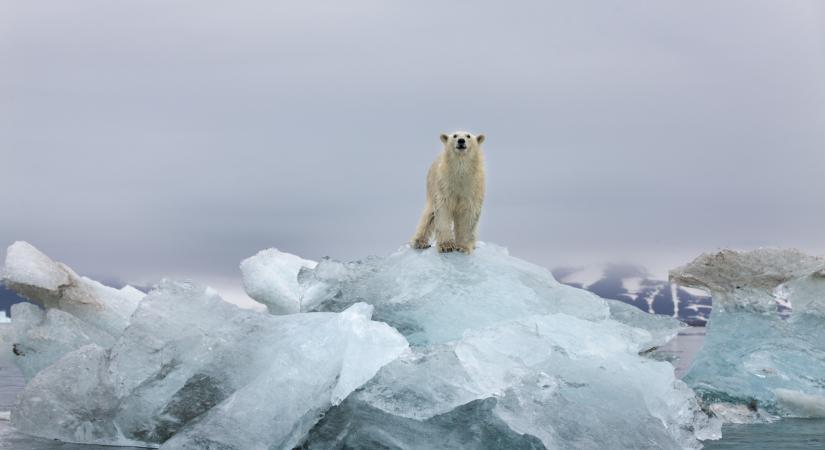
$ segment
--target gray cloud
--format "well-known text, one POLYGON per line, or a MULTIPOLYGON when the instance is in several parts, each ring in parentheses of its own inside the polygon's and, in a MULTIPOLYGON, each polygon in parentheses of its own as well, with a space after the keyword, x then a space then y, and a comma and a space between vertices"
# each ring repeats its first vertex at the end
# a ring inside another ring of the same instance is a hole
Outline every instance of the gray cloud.
POLYGON ((76 2, 0 2, 0 205, 0 241, 26 239, 81 271, 137 279, 169 275, 226 277, 235 276, 239 260, 271 245, 314 259, 326 255, 346 259, 391 252, 411 235, 424 200, 424 172, 439 149, 438 133, 459 127, 486 132, 489 181, 481 238, 510 247, 513 253, 546 265, 620 258, 637 260, 660 271, 714 247, 796 246, 812 253, 825 253, 825 176, 825 10, 818 1, 574 2, 355 2, 195 2, 78 0, 76 2))

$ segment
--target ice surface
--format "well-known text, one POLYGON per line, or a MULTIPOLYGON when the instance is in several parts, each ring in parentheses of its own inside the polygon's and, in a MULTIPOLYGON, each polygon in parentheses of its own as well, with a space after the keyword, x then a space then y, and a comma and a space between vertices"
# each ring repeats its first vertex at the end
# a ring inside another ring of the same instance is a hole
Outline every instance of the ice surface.
POLYGON ((344 263, 329 259, 322 260, 315 269, 302 271, 298 279, 304 291, 301 308, 306 311, 339 311, 356 302, 365 301, 375 306, 375 318, 388 323, 403 333, 414 344, 442 343, 460 338, 465 330, 482 327, 532 314, 563 313, 594 320, 609 318, 610 310, 606 301, 588 292, 558 283, 547 269, 510 256, 504 248, 479 242, 477 251, 469 258, 462 254, 439 254, 434 248, 424 251, 415 251, 405 248, 385 258, 370 257, 362 261, 344 263))
POLYGON ((14 331, 11 323, 3 322, 5 323, 0 323, 0 367, 8 367, 14 363, 15 356, 13 350, 14 338, 13 340, 14 331))
POLYGON ((676 336, 681 329, 687 328, 687 325, 669 316, 646 313, 636 307, 620 301, 608 301, 611 318, 621 323, 646 330, 650 333, 650 339, 641 345, 642 351, 649 351, 657 348, 665 344, 676 336))
POLYGON ((143 293, 129 286, 119 290, 105 286, 93 280, 79 276, 66 265, 55 262, 27 242, 14 242, 7 251, 3 276, 5 284, 25 297, 43 306, 64 311, 116 338, 125 329, 129 322, 129 318, 143 297, 143 293))
POLYGON ((118 445, 159 444, 174 436, 163 448, 289 448, 307 433, 326 408, 343 400, 350 392, 371 378, 381 366, 395 358, 406 348, 406 340, 387 325, 370 321, 371 307, 358 303, 340 314, 320 313, 278 316, 241 309, 222 300, 212 290, 185 283, 165 282, 142 301, 127 329, 110 349, 93 344, 78 349, 38 373, 25 389, 11 417, 14 427, 33 435, 75 442, 118 445))
POLYGON ((10 282, 33 289, 41 289, 49 293, 56 293, 61 287, 71 284, 70 275, 66 268, 53 261, 49 257, 42 253, 29 243, 18 241, 8 247, 6 257, 4 271, 4 278, 10 282))
POLYGON ((423 420, 417 420, 390 414, 350 397, 343 403, 329 412, 314 429, 300 448, 308 450, 361 449, 454 450, 463 449, 486 450, 537 450, 546 448, 537 437, 517 433, 492 412, 497 403, 495 399, 476 400, 457 407, 449 412, 423 420))
POLYGON ((107 347, 114 343, 114 337, 84 322, 72 315, 57 309, 50 308, 46 311, 31 303, 17 303, 12 306, 12 327, 11 338, 14 360, 27 380, 31 379, 36 373, 52 364, 68 353, 86 345, 95 344, 107 347))
POLYGON ((602 320, 608 318, 648 330, 651 334, 646 347, 658 346, 673 338, 684 325, 672 318, 648 314, 617 301, 607 301, 587 291, 558 283, 547 269, 509 255, 506 249, 492 244, 479 243, 471 259, 461 254, 439 254, 434 248, 424 251, 413 251, 406 247, 385 258, 370 257, 362 261, 344 263, 329 259, 322 260, 315 269, 301 270, 299 281, 303 289, 302 310, 337 311, 355 302, 367 301, 376 307, 375 319, 387 322, 406 335, 412 344, 442 343, 460 338, 464 331, 534 314, 563 313, 589 320, 602 320))
POLYGON ((275 314, 289 314, 301 311, 301 300, 302 292, 297 279, 300 270, 305 267, 314 268, 318 263, 271 248, 262 251, 251 257, 241 262, 240 267, 243 277, 244 288, 250 297, 267 306, 270 313, 275 314))
POLYGON ((796 416, 818 416, 817 399, 825 398, 825 273, 825 260, 805 255, 794 250, 762 249, 748 252, 725 251, 701 256, 691 263, 671 272, 671 281, 709 290, 713 298, 714 306, 703 347, 684 379, 710 404, 716 402, 746 405, 752 410, 765 411, 767 415, 796 416), (779 313, 779 303, 790 304, 793 310, 779 313))

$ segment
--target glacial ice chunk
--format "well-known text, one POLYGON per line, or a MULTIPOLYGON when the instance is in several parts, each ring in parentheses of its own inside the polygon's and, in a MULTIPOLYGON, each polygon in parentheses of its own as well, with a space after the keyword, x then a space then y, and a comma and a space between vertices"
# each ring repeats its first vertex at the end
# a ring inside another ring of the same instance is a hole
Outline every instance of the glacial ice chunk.
POLYGON ((54 293, 64 286, 70 284, 70 275, 66 268, 55 262, 27 242, 18 241, 8 247, 6 257, 4 271, 4 277, 8 282, 20 285, 32 290, 40 289, 48 293, 54 293))
POLYGON ((95 281, 78 275, 66 265, 54 261, 27 242, 16 242, 7 249, 3 278, 6 285, 26 298, 47 308, 55 308, 66 312, 116 338, 129 323, 129 318, 145 294, 129 286, 120 290, 105 286, 95 281))
POLYGON ((775 297, 772 292, 783 283, 806 276, 825 266, 825 260, 803 254, 797 250, 759 249, 753 251, 741 252, 726 250, 711 254, 706 252, 690 263, 670 272, 670 280, 682 286, 696 288, 711 292, 713 296, 713 313, 723 310, 729 311, 742 310, 757 312, 771 312, 777 309, 775 297))
POLYGON ((302 290, 302 310, 338 311, 362 301, 375 307, 375 318, 385 321, 407 336, 413 346, 410 352, 382 368, 373 379, 328 413, 301 444, 305 448, 357 448, 383 445, 392 448, 493 448, 497 438, 507 448, 602 448, 612 445, 696 448, 700 439, 718 438, 720 423, 702 412, 691 390, 674 376, 672 365, 639 355, 670 340, 682 328, 678 321, 615 305, 585 291, 559 284, 547 270, 510 256, 502 247, 481 243, 472 255, 448 254, 404 248, 387 257, 371 257, 348 264, 324 258, 314 269, 301 269, 298 279, 302 290))
POLYGON ((205 445, 229 449, 262 448, 290 448, 310 429, 326 408, 343 400, 350 392, 371 378, 379 368, 399 355, 407 346, 405 339, 387 325, 369 320, 373 308, 359 303, 339 314, 318 313, 278 316, 241 309, 222 300, 213 290, 190 284, 165 281, 139 304, 130 324, 111 348, 90 344, 72 352, 39 372, 24 390, 12 415, 12 424, 24 433, 71 442, 117 445, 158 445, 166 442, 165 448, 201 448, 205 445))
MULTIPOLYGON (((412 353, 387 365, 364 387, 350 396, 346 404, 331 410, 305 441, 306 448, 323 448, 333 441, 351 448, 368 447, 370 442, 388 443, 387 437, 400 435, 410 443, 400 448, 441 448, 442 436, 463 428, 490 430, 514 447, 533 448, 537 439, 545 448, 572 448, 595 449, 612 445, 621 448, 655 444, 657 448, 698 448, 697 439, 718 438, 720 426, 702 412, 688 387, 675 378, 671 364, 639 357, 638 353, 650 339, 649 332, 610 320, 588 321, 560 313, 527 317, 484 329, 468 330, 462 339, 446 344, 414 348, 412 353), (443 423, 449 417, 454 429, 439 430, 435 425, 443 423)), ((475 434, 462 444, 445 448, 484 448, 475 434)))
POLYGON ((93 344, 108 347, 114 344, 114 337, 68 313, 52 308, 45 310, 31 303, 17 303, 12 306, 12 330, 10 334, 13 347, 14 361, 29 381, 36 373, 55 362, 68 353, 86 345, 93 344))
POLYGON ((292 254, 280 251, 274 248, 270 248, 259 252, 255 255, 242 261, 240 267, 243 277, 244 288, 250 297, 266 306, 271 314, 289 314, 301 312, 301 305, 302 289, 298 282, 298 274, 302 268, 313 268, 318 264, 314 261, 307 260, 292 254))
POLYGON ((647 313, 636 307, 620 301, 609 300, 610 317, 614 320, 629 326, 642 329, 650 333, 650 339, 641 345, 643 351, 648 352, 664 345, 672 339, 683 329, 687 328, 686 324, 672 317, 658 314, 647 313))
POLYGON ((714 254, 704 254, 688 265, 671 271, 671 280, 685 286, 708 289, 712 294, 714 305, 703 347, 696 357, 684 380, 693 387, 706 403, 729 403, 743 405, 782 416, 800 416, 807 411, 811 414, 816 408, 801 407, 794 399, 825 398, 825 380, 819 375, 825 372, 825 259, 805 255, 795 250, 761 249, 745 252, 727 250, 714 254), (791 311, 779 311, 779 304, 790 305, 791 311))
POLYGON ((71 352, 39 373, 27 384, 11 414, 12 426, 27 434, 69 442, 123 445, 142 445, 142 442, 130 441, 122 437, 114 439, 119 433, 115 424, 111 419, 116 412, 117 404, 112 385, 108 380, 107 367, 107 350, 95 344, 89 344, 71 352))

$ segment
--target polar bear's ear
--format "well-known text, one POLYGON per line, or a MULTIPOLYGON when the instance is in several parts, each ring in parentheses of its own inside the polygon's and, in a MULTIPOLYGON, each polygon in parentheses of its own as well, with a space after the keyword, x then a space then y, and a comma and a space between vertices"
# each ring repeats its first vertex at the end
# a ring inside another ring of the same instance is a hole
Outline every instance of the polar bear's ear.
POLYGON ((441 142, 445 144, 448 142, 449 137, 445 134, 441 134, 440 137, 441 142))
POLYGON ((483 143, 485 139, 485 135, 483 134, 479 134, 476 138, 478 143, 481 144, 483 143))

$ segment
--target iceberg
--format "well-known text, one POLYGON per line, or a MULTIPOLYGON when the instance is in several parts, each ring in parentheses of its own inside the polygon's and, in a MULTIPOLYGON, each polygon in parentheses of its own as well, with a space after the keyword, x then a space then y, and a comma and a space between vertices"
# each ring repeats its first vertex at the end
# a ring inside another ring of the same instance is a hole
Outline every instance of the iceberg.
POLYGON ((751 414, 753 420, 771 420, 771 416, 792 417, 825 417, 825 330, 825 259, 806 255, 795 250, 759 249, 745 252, 726 250, 712 254, 703 254, 691 263, 670 272, 670 280, 681 285, 703 289, 712 293, 713 307, 704 344, 684 379, 708 405, 721 409, 732 410, 718 405, 743 405, 761 414, 751 414))
POLYGON ((375 308, 374 319, 384 321, 401 332, 412 345, 411 351, 381 369, 375 377, 340 405, 331 409, 301 444, 303 448, 586 448, 624 447, 699 448, 699 440, 719 438, 721 422, 710 418, 701 410, 691 389, 675 378, 672 364, 641 356, 675 336, 683 325, 674 319, 650 315, 618 302, 605 300, 585 291, 558 283, 547 270, 509 255, 503 247, 480 243, 473 254, 440 254, 433 250, 418 251, 405 247, 386 257, 372 257, 348 263, 323 258, 314 268, 293 268, 289 275, 298 279, 301 311, 340 311, 364 301, 375 308))
MULTIPOLYGON (((474 254, 443 254, 404 247, 389 256, 344 263, 327 258, 317 264, 270 248, 240 263, 245 287, 268 311, 247 311, 223 301, 215 290, 187 282, 165 280, 144 296, 110 288, 80 276, 23 242, 9 248, 5 282, 37 303, 14 306, 10 331, 3 331, 4 351, 24 353, 14 357, 30 378, 10 416, 12 425, 24 433, 68 442, 187 449, 398 448, 402 449, 551 448, 700 448, 702 440, 719 438, 721 421, 705 414, 690 387, 675 377, 672 364, 648 357, 683 328, 675 319, 649 315, 634 308, 557 282, 548 270, 511 256, 503 247, 480 243, 474 254)), ((816 410, 816 401, 791 394, 783 396, 802 410, 816 410)))

